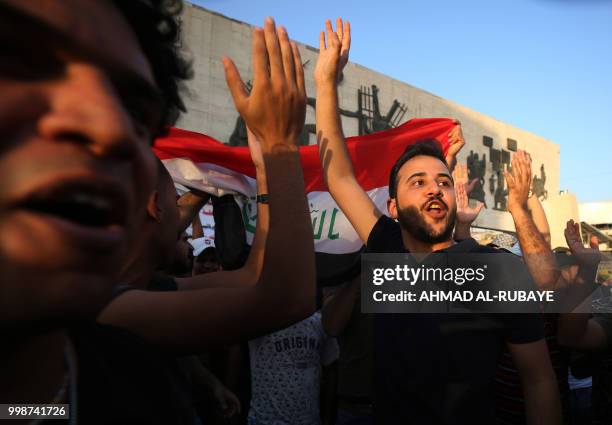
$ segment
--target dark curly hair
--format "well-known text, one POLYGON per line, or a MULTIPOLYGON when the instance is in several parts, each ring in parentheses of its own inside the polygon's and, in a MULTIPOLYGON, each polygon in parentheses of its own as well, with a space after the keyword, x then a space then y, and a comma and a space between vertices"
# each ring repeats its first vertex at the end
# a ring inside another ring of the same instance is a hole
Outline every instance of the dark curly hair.
POLYGON ((183 82, 192 76, 191 65, 179 52, 178 42, 180 34, 180 22, 178 18, 182 9, 183 4, 182 0, 113 0, 114 5, 119 9, 131 26, 145 55, 150 63, 157 85, 163 95, 164 103, 162 114, 162 126, 174 125, 181 112, 187 111, 181 97, 183 82))

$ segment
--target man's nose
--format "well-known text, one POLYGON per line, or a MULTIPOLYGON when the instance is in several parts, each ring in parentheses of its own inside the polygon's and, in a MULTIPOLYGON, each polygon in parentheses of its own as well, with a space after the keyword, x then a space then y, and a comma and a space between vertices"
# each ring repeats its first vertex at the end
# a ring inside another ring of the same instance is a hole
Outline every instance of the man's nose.
POLYGON ((443 193, 437 181, 434 180, 428 184, 427 191, 428 198, 429 197, 441 197, 443 193))
POLYGON ((65 78, 49 86, 50 100, 49 111, 42 117, 38 124, 39 133, 47 139, 66 142, 70 141, 85 145, 94 155, 102 157, 127 157, 133 154, 137 141, 132 123, 115 90, 105 73, 93 66, 85 64, 72 64, 67 67, 65 78))

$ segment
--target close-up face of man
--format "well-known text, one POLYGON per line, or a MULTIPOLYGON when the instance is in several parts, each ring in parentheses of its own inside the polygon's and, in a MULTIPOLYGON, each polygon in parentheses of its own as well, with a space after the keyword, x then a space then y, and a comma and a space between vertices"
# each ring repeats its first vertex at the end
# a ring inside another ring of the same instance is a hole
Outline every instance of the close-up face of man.
POLYGON ((128 22, 110 1, 34 1, 0 0, 0 177, 2 184, 0 201, 0 323, 36 321, 48 317, 93 316, 107 302, 131 237, 143 215, 147 195, 152 190, 156 171, 150 147, 161 116, 161 103, 151 69, 128 22))
POLYGON ((452 178, 446 165, 437 158, 425 155, 418 155, 405 162, 401 167, 397 175, 397 190, 396 197, 389 202, 389 211, 392 218, 398 219, 401 226, 413 237, 422 242, 429 243, 436 243, 446 241, 451 238, 455 223, 456 207, 455 195, 452 178))

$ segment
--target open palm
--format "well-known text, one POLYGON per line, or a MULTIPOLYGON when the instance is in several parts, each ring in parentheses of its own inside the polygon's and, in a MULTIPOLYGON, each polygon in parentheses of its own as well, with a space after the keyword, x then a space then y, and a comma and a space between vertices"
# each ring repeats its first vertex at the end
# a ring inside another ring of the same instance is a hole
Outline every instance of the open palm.
POLYGON ((484 205, 482 202, 478 201, 475 206, 471 207, 470 208, 468 196, 465 183, 455 181, 455 188, 457 209, 457 213, 456 220, 460 223, 464 223, 471 224, 477 217, 482 209, 484 205))
POLYGON ((584 247, 580 234, 579 224, 574 222, 573 220, 569 220, 566 224, 566 228, 564 232, 567 244, 572 253, 581 264, 588 265, 598 265, 601 259, 601 254, 599 248, 599 243, 597 237, 593 236, 589 242, 589 247, 584 247))
POLYGON ((342 71, 345 66, 348 62, 351 40, 350 31, 350 23, 347 21, 343 22, 339 17, 336 23, 336 31, 334 32, 331 21, 326 20, 326 31, 320 33, 320 38, 319 55, 314 73, 315 80, 320 82, 329 81, 337 82, 341 79, 342 71))

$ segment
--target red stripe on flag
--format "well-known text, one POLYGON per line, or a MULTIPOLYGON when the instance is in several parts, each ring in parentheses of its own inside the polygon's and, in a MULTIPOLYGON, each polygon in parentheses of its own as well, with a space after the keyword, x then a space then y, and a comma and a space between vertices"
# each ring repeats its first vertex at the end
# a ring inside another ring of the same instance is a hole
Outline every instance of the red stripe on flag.
MULTIPOLYGON (((413 119, 395 128, 364 136, 347 137, 347 145, 352 161, 357 179, 362 187, 366 190, 387 186, 390 171, 394 163, 409 145, 424 139, 436 139, 446 153, 448 146, 448 134, 455 125, 454 120, 445 118, 430 118, 426 119, 413 119)), ((153 151, 161 159, 185 158, 195 163, 212 163, 242 174, 255 178, 255 170, 250 157, 248 147, 234 147, 228 146, 206 135, 176 128, 171 128, 167 136, 156 140, 153 151)), ((307 192, 318 191, 328 191, 323 179, 319 156, 318 146, 299 147, 307 192)))

